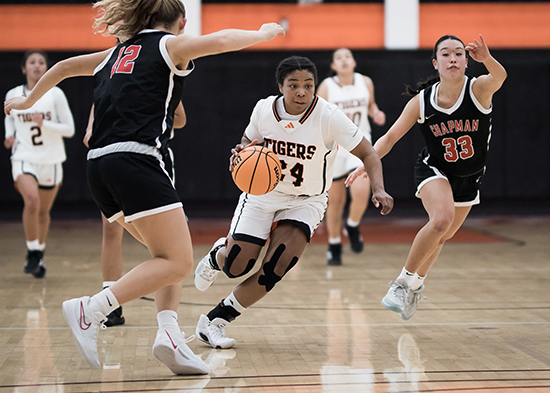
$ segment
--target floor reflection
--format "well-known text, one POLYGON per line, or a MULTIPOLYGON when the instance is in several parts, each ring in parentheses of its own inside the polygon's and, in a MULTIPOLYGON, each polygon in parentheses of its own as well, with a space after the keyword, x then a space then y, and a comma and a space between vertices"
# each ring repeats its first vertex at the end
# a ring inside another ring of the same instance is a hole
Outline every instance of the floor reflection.
POLYGON ((349 305, 349 312, 341 297, 341 290, 332 288, 329 293, 327 308, 327 360, 320 371, 323 392, 342 392, 343 388, 347 392, 373 392, 375 378, 370 358, 370 348, 369 329, 366 325, 367 319, 364 311, 354 304, 349 305))
POLYGON ((420 351, 416 342, 412 335, 406 333, 401 335, 397 347, 398 360, 403 364, 403 367, 384 369, 384 377, 389 383, 388 392, 419 392, 419 382, 426 379, 425 371, 420 355, 420 351))
MULTIPOLYGON (((40 389, 40 393, 65 393, 64 387, 61 383, 62 379, 61 375, 55 364, 53 355, 51 351, 51 344, 50 331, 48 328, 48 316, 46 308, 44 306, 44 301, 46 294, 46 288, 45 285, 35 299, 38 304, 39 308, 28 310, 26 316, 26 329, 22 340, 24 355, 24 370, 18 382, 21 384, 43 384, 40 389)), ((14 393, 36 392, 36 386, 30 387, 15 387, 14 393)))

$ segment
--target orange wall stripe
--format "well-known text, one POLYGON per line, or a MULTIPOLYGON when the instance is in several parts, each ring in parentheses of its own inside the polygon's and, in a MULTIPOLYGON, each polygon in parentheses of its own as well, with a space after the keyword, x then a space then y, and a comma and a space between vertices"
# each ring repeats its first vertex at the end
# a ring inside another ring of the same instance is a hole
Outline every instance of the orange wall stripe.
POLYGON ((279 50, 298 49, 331 49, 344 46, 354 49, 371 49, 384 47, 384 9, 383 4, 326 4, 308 5, 286 4, 204 4, 202 10, 202 34, 210 33, 225 28, 258 29, 265 22, 280 22, 283 18, 288 20, 289 29, 285 38, 277 38, 269 42, 257 45, 252 49, 275 49, 279 50))
POLYGON ((446 34, 453 34, 460 38, 467 44, 482 34, 489 48, 511 49, 550 48, 550 3, 489 3, 435 4, 421 4, 419 16, 419 43, 421 48, 432 48, 438 38, 446 34))
POLYGON ((104 37, 100 34, 94 34, 92 27, 93 19, 97 12, 91 6, 92 5, 4 5, 0 6, 0 33, 3 38, 0 42, 0 50, 25 50, 30 49, 59 50, 100 50, 112 46, 115 42, 114 38, 104 37))
MULTIPOLYGON (((384 45, 384 4, 362 4, 356 3, 338 4, 333 3, 312 5, 284 4, 204 4, 202 10, 202 29, 204 34, 226 28, 258 29, 262 22, 288 20, 289 32, 285 38, 280 38, 252 47, 258 50, 329 50, 343 46, 355 49, 382 49, 384 45)), ((479 32, 483 35, 491 49, 501 48, 524 49, 533 48, 550 49, 550 3, 431 3, 420 5, 419 46, 424 49, 432 48, 436 40, 444 34, 455 34, 467 43, 478 37, 479 32)), ((33 48, 66 51, 92 51, 106 49, 114 44, 114 39, 94 34, 91 26, 96 12, 91 5, 0 5, 0 51, 18 51, 33 48)))

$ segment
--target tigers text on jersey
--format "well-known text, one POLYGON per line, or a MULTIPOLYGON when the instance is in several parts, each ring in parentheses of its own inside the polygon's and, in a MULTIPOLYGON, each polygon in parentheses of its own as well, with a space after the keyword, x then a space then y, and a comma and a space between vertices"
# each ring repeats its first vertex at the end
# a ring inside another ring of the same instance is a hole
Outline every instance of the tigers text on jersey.
POLYGON ((422 133, 426 141, 429 155, 428 164, 433 166, 445 173, 460 177, 472 175, 482 170, 485 166, 491 134, 492 124, 491 112, 493 108, 485 109, 476 98, 472 90, 472 86, 475 78, 465 77, 464 84, 460 95, 456 103, 448 109, 438 106, 437 97, 440 81, 419 93, 420 115, 418 122, 422 133))
POLYGON ((353 149, 361 142, 363 135, 354 123, 334 105, 329 103, 321 97, 314 96, 311 104, 303 114, 295 116, 289 114, 284 110, 283 97, 271 96, 258 102, 253 111, 250 122, 245 131, 245 136, 251 140, 257 139, 259 143, 271 149, 278 157, 281 162, 283 173, 280 183, 276 186, 275 191, 281 192, 292 195, 318 195, 327 191, 331 185, 337 144, 349 150, 353 149))
POLYGON ((368 140, 371 141, 371 128, 368 117, 368 109, 370 98, 370 92, 365 83, 362 75, 358 73, 354 73, 354 85, 349 85, 341 86, 337 76, 324 79, 327 87, 327 101, 336 105, 356 124, 365 135, 368 140))
POLYGON ((174 118, 174 112, 181 98, 183 87, 183 78, 193 70, 178 70, 170 57, 166 48, 166 42, 175 36, 165 32, 154 30, 144 30, 132 38, 116 46, 103 62, 94 70, 94 116, 93 133, 89 142, 90 148, 94 149, 121 142, 134 142, 160 148, 161 146, 160 138, 162 134, 171 132, 174 118))
MULTIPOLYGON (((62 90, 57 87, 53 87, 30 108, 25 110, 12 110, 10 115, 5 117, 6 138, 14 135, 16 139, 12 149, 12 159, 44 165, 60 163, 66 161, 66 156, 63 138, 73 136, 75 131, 74 122, 67 100, 62 90), (43 124, 40 128, 37 123, 32 121, 32 115, 37 112, 43 115, 43 124)), ((10 90, 6 95, 6 99, 29 95, 23 84, 10 90)))

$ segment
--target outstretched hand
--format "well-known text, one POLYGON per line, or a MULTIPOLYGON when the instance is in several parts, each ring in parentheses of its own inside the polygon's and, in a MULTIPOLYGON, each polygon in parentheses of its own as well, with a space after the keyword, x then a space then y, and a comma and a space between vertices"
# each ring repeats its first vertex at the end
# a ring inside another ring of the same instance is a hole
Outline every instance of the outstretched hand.
POLYGON ((286 30, 280 25, 276 23, 265 23, 267 24, 263 24, 258 31, 266 33, 268 41, 278 36, 283 36, 283 38, 286 34, 286 30))
POLYGON ((368 176, 364 168, 362 165, 359 167, 351 173, 349 174, 345 181, 345 185, 346 187, 350 187, 354 182, 356 180, 359 178, 368 178, 368 176))
POLYGON ((233 168, 233 164, 235 159, 242 150, 248 147, 255 146, 258 142, 257 138, 250 143, 246 145, 241 144, 237 144, 234 148, 231 149, 232 156, 231 154, 230 160, 229 171, 231 172, 233 168))
POLYGON ((472 59, 478 62, 483 62, 491 56, 488 48, 481 34, 479 36, 479 42, 476 38, 473 43, 469 43, 465 48, 469 53, 472 59))
POLYGON ((11 110, 15 109, 18 110, 22 110, 30 108, 32 106, 27 104, 27 97, 21 96, 19 97, 14 97, 5 101, 4 102, 4 113, 9 116, 11 112, 11 110))

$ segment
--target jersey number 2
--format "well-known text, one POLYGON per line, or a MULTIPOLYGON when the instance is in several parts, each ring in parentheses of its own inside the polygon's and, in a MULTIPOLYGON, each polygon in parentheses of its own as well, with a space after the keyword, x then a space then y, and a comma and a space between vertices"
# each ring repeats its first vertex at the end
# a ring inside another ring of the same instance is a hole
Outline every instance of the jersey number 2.
POLYGON ((470 158, 474 155, 474 149, 472 144, 472 140, 470 136, 466 135, 467 136, 462 136, 457 139, 449 138, 445 138, 442 140, 442 144, 445 148, 445 152, 444 157, 446 161, 451 162, 456 162, 460 158, 464 160, 470 158))
POLYGON ((136 58, 138 57, 141 49, 141 45, 131 45, 127 47, 121 47, 116 61, 113 66, 111 72, 111 78, 116 73, 132 74, 136 58))

